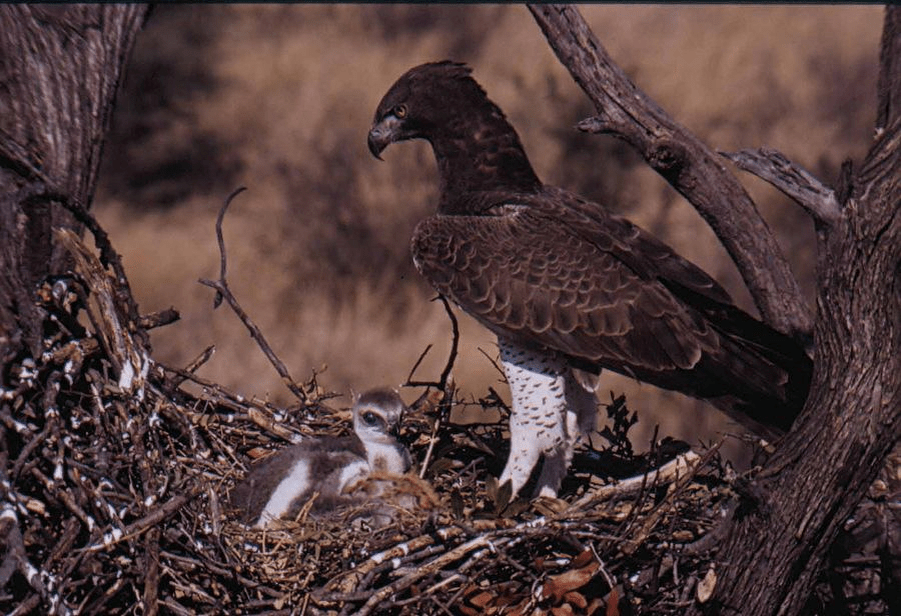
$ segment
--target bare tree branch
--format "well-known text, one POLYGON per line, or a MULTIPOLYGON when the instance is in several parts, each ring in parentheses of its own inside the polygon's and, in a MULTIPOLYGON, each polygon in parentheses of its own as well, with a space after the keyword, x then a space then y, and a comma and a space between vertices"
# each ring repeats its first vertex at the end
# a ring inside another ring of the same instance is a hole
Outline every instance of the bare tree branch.
POLYGON ((812 329, 812 313, 804 303, 800 288, 765 221, 761 218, 753 202, 736 178, 727 171, 719 156, 679 124, 632 83, 621 69, 615 65, 593 33, 576 7, 567 5, 536 5, 529 8, 561 62, 594 103, 599 115, 579 124, 579 129, 599 133, 611 133, 629 143, 639 151, 649 164, 690 201, 712 228, 736 264, 764 321, 781 331, 803 339, 812 329))
MULTIPOLYGON (((694 607, 689 614, 736 612, 747 616, 802 613, 835 541, 901 437, 901 265, 901 116, 897 108, 901 54, 901 22, 897 9, 891 7, 886 16, 881 51, 879 117, 875 139, 857 175, 843 182, 842 213, 818 237, 818 315, 815 327, 814 380, 803 412, 749 489, 732 518, 716 557, 718 582, 707 608, 694 607)), ((891 584, 890 570, 880 584, 891 584)))
POLYGON ((840 215, 840 207, 834 191, 798 165, 790 161, 778 151, 768 148, 762 148, 758 150, 745 150, 735 153, 719 152, 739 167, 767 181, 804 208, 814 219, 818 225, 832 226, 840 215))
POLYGON ((235 197, 247 188, 239 187, 228 196, 220 209, 216 223, 216 230, 217 240, 220 251, 220 276, 218 280, 199 279, 200 283, 215 290, 214 308, 219 306, 223 298, 227 301, 229 305, 245 326, 282 379, 287 388, 304 404, 308 399, 304 391, 297 385, 284 364, 274 352, 260 329, 243 309, 229 288, 226 277, 227 265, 227 255, 222 230, 222 225, 226 211, 235 197))
MULTIPOLYGON (((725 527, 714 564, 715 585, 703 600, 687 606, 690 614, 733 613, 746 615, 799 614, 806 606, 836 537, 863 497, 901 433, 901 305, 898 301, 901 277, 901 69, 901 10, 888 8, 882 41, 876 138, 857 176, 851 175, 851 164, 844 165, 838 194, 777 153, 767 150, 730 155, 739 165, 761 175, 807 208, 818 222, 818 286, 814 381, 802 415, 757 476, 747 481, 725 527)), ((671 119, 615 67, 574 7, 538 5, 529 7, 558 56, 598 108, 599 116, 581 123, 582 129, 612 133, 635 146, 652 166, 689 199, 711 225, 736 262, 766 321, 786 331, 798 334, 797 323, 810 324, 786 265, 750 199, 711 151, 671 119), (784 319, 777 313, 784 308, 790 312, 784 319)))
POLYGON ((451 324, 452 332, 452 339, 451 346, 447 360, 438 381, 412 381, 413 376, 426 355, 430 350, 432 345, 427 346, 415 363, 408 376, 404 386, 417 386, 434 387, 443 392, 448 392, 448 383, 451 382, 451 375, 456 359, 458 352, 460 334, 458 322, 448 301, 444 296, 439 294, 436 299, 442 302, 451 324))

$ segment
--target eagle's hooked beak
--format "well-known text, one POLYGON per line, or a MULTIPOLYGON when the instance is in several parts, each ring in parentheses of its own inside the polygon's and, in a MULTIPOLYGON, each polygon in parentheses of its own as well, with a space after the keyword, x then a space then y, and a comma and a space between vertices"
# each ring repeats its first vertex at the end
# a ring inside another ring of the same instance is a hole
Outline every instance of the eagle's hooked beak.
POLYGON ((373 156, 379 160, 383 160, 380 154, 388 144, 388 141, 383 139, 381 134, 378 130, 378 127, 373 127, 368 134, 368 147, 373 156))
POLYGON ((377 159, 382 160, 380 154, 388 145, 398 140, 401 121, 393 115, 387 115, 380 121, 373 125, 368 135, 368 146, 370 151, 377 159))

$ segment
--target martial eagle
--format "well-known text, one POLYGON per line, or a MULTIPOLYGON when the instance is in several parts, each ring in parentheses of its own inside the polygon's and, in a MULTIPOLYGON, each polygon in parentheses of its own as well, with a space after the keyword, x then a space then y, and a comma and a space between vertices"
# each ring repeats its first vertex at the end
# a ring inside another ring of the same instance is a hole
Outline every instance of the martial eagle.
POLYGON ((707 400, 759 433, 771 435, 788 428, 802 406, 809 386, 811 362, 799 344, 741 311, 716 281, 645 230, 568 191, 543 184, 533 171, 515 130, 462 63, 445 61, 418 65, 399 78, 380 101, 368 139, 369 148, 376 158, 392 142, 420 138, 432 144, 440 177, 438 213, 418 223, 410 247, 416 267, 434 288, 497 334, 501 359, 512 393, 511 452, 499 482, 511 481, 514 495, 523 487, 541 457, 545 458, 535 493, 555 494, 571 460, 574 446, 583 432, 593 427, 597 401, 581 374, 597 375, 606 368, 661 387, 707 400))

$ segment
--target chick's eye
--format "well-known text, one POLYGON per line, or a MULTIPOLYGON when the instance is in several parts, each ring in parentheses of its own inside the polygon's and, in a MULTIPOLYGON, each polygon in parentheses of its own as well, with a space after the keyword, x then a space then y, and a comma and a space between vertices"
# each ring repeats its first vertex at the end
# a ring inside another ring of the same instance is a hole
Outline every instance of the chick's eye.
POLYGON ((377 421, 377 416, 372 412, 365 412, 362 416, 364 422, 369 425, 374 425, 377 421))
POLYGON ((406 117, 408 111, 406 106, 402 104, 393 107, 392 113, 398 118, 402 119, 406 117))

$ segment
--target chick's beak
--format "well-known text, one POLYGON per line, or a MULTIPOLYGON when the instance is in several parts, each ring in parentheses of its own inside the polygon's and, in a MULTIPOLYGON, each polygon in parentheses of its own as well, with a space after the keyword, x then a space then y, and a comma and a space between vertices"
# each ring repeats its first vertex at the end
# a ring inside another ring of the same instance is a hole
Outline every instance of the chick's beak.
POLYGON ((390 426, 388 430, 389 435, 395 438, 399 437, 400 433, 400 422, 397 422, 399 423, 390 426))

